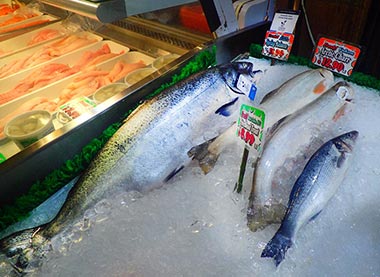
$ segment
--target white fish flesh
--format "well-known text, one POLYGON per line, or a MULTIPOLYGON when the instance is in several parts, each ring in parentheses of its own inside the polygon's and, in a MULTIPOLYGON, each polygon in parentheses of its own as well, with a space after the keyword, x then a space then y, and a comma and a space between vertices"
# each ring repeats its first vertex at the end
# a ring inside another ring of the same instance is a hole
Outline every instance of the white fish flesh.
POLYGON ((257 163, 254 172, 253 184, 247 213, 248 225, 252 231, 256 231, 272 223, 280 223, 285 212, 287 199, 294 183, 302 171, 307 162, 315 151, 328 139, 336 135, 336 130, 337 122, 344 116, 348 109, 352 109, 353 105, 354 91, 352 87, 346 82, 339 82, 320 97, 302 109, 283 120, 267 138, 262 154, 257 163))
POLYGON ((285 257, 286 252, 293 244, 300 228, 313 219, 319 214, 334 195, 342 182, 349 167, 350 161, 352 158, 352 152, 358 135, 358 131, 351 131, 332 139, 327 142, 314 154, 305 167, 302 173, 295 183, 290 195, 286 213, 280 227, 274 236, 268 243, 262 253, 261 257, 268 257, 273 258, 276 266, 280 264, 285 257))

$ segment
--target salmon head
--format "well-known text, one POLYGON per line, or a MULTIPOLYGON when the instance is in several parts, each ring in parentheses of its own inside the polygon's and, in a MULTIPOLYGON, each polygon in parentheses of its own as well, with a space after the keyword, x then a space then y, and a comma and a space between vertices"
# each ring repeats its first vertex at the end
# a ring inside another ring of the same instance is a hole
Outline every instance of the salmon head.
POLYGON ((255 70, 252 62, 246 61, 237 61, 220 66, 220 72, 224 81, 230 89, 234 92, 238 94, 246 95, 248 98, 252 84, 255 84, 257 82, 258 78, 263 72, 260 70, 255 70))

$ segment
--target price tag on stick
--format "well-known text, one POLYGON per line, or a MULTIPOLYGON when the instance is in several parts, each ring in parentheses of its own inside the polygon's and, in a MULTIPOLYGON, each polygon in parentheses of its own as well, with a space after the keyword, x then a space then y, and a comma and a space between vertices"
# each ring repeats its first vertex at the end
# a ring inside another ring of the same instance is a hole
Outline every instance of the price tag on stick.
POLYGON ((265 118, 265 112, 257 108, 244 104, 242 104, 240 112, 240 116, 238 120, 238 128, 237 133, 238 137, 244 141, 245 145, 240 170, 238 181, 235 186, 235 190, 239 193, 241 192, 243 184, 243 180, 245 172, 246 164, 248 158, 249 150, 252 149, 258 153, 261 149, 263 134, 265 118))
POLYGON ((317 65, 325 68, 329 70, 346 76, 350 76, 356 63, 361 51, 359 46, 355 46, 342 41, 324 37, 321 37, 318 42, 313 54, 312 62, 317 65))

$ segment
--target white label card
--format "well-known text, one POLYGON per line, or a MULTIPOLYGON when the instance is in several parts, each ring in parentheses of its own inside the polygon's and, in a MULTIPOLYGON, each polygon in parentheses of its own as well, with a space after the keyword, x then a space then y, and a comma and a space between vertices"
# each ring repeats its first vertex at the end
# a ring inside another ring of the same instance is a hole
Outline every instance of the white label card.
POLYGON ((275 14, 275 15, 271 25, 270 30, 273 31, 288 33, 293 33, 299 16, 299 12, 293 11, 281 11, 276 13, 275 14))

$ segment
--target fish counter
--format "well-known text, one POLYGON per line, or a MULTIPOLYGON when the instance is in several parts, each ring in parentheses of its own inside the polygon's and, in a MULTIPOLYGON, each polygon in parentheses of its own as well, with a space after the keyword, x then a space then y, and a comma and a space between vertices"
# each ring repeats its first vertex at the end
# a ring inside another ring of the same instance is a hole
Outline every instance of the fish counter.
POLYGON ((75 179, 32 213, 32 217, 17 224, 1 234, 2 260, 0 269, 4 276, 10 271, 26 272, 31 276, 65 276, 69 275, 92 276, 127 276, 132 275, 155 276, 215 276, 376 276, 380 271, 378 260, 380 255, 379 230, 380 207, 377 203, 380 193, 378 183, 379 167, 376 163, 380 131, 373 127, 379 115, 379 92, 335 77, 328 71, 287 64, 270 65, 270 61, 245 57, 231 64, 217 66, 193 75, 166 90, 134 111, 106 145, 81 177, 75 179), (236 134, 237 126, 232 124, 233 134, 215 137, 233 123, 242 100, 265 110, 267 126, 263 130, 263 152, 258 158, 253 152, 249 157, 242 193, 237 193, 234 188, 238 176, 244 144, 236 134), (257 94, 253 101, 246 100, 236 81, 242 75, 253 79, 257 87, 257 94), (202 163, 211 165, 206 175, 202 163))
MULTIPOLYGON (((35 152, 30 145, 39 142, 53 133, 55 138, 60 138, 78 125, 94 117, 94 113, 102 112, 147 83, 167 72, 174 65, 190 58, 193 54, 183 57, 187 53, 201 41, 205 42, 210 39, 207 35, 192 34, 187 37, 195 44, 187 43, 178 38, 167 41, 175 28, 166 27, 166 41, 156 40, 123 28, 127 24, 129 28, 139 28, 138 30, 153 28, 146 20, 141 24, 138 18, 119 22, 123 27, 110 24, 102 24, 70 13, 65 19, 58 19, 42 26, 22 33, 0 39, 0 162, 11 164, 10 160, 26 160, 27 151, 35 152), (102 105, 109 97, 114 99, 102 105), (138 23, 145 26, 137 27, 138 23), (80 119, 76 118, 84 114, 80 119)), ((42 9, 43 6, 33 6, 34 10, 42 9)), ((183 36, 187 31, 176 31, 183 36)), ((25 183, 21 179, 17 183, 25 183)), ((8 179, 5 183, 13 182, 8 179)), ((42 13, 48 17, 48 13, 42 13)))

